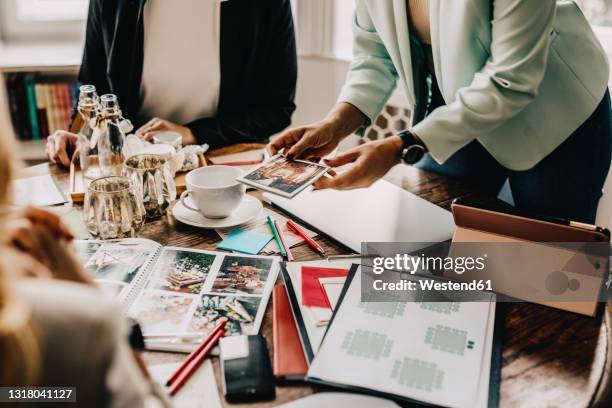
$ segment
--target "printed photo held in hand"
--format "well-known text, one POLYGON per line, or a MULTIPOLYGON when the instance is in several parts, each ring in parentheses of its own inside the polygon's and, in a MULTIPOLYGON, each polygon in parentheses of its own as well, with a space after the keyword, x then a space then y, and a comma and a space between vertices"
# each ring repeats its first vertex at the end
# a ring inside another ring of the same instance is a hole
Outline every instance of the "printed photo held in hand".
POLYGON ((268 191, 285 197, 292 198, 298 194, 303 190, 314 183, 329 171, 331 167, 304 160, 288 160, 285 156, 278 154, 240 177, 237 180, 258 189, 268 191))

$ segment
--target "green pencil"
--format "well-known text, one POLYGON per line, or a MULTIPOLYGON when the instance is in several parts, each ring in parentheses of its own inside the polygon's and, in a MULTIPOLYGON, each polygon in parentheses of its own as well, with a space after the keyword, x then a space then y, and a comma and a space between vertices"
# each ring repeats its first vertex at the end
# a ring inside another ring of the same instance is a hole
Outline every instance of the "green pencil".
POLYGON ((283 246, 278 232, 274 224, 274 220, 270 217, 272 216, 267 216, 267 222, 273 234, 275 240, 279 248, 279 249, 281 256, 285 257, 286 253, 283 246))

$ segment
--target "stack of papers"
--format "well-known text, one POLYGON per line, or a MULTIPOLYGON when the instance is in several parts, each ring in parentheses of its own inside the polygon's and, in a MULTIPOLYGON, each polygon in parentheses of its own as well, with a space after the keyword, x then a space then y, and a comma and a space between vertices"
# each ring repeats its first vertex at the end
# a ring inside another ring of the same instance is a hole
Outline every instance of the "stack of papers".
MULTIPOLYGON (((347 269, 330 268, 311 266, 304 266, 301 268, 302 282, 302 305, 306 308, 306 312, 315 325, 320 326, 324 326, 328 325, 333 313, 333 307, 325 289, 319 279, 332 279, 339 283, 341 289, 349 270, 347 269)), ((337 302, 337 296, 334 301, 337 302)))
POLYGON ((259 254, 260 252, 273 238, 272 234, 267 234, 254 231, 250 231, 240 228, 231 232, 218 246, 219 249, 236 252, 254 255, 259 254))
POLYGON ((286 271, 289 281, 284 277, 285 283, 287 286, 292 288, 295 295, 295 303, 299 308, 299 310, 294 310, 294 315, 298 315, 302 317, 303 321, 303 333, 300 333, 303 343, 307 343, 311 352, 316 354, 327 329, 328 324, 317 324, 319 321, 311 310, 313 308, 303 305, 302 274, 302 267, 325 268, 329 268, 341 270, 350 270, 352 266, 359 263, 361 259, 355 258, 351 259, 346 259, 330 261, 324 260, 304 262, 288 262, 284 264, 284 270, 286 271))
POLYGON ((55 181, 49 173, 44 175, 36 176, 12 180, 12 184, 13 204, 20 206, 48 206, 66 203, 67 199, 57 186, 55 181))

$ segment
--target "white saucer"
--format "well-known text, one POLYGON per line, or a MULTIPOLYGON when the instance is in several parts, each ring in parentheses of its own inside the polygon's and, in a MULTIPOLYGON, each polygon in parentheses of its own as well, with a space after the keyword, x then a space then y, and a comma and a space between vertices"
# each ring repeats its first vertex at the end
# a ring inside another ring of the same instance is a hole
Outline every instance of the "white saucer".
MULTIPOLYGON (((249 195, 245 195, 241 203, 237 209, 233 211, 229 217, 220 219, 215 219, 207 218, 196 212, 188 209, 182 204, 180 200, 176 203, 173 209, 173 215, 178 221, 191 226, 209 229, 233 227, 250 221, 259 215, 263 208, 261 201, 249 195)), ((195 206, 189 197, 187 197, 188 205, 195 206)))

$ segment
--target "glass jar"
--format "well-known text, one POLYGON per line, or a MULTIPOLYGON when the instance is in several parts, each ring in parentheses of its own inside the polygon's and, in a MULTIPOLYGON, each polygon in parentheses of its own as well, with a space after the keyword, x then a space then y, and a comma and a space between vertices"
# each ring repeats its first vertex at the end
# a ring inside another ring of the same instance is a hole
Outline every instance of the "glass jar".
POLYGON ((103 176, 117 175, 121 175, 122 167, 125 158, 123 150, 125 143, 125 121, 119 108, 117 96, 113 94, 105 94, 100 98, 101 102, 101 111, 95 131, 94 139, 100 139, 97 141, 100 166, 103 176))
POLYGON ((118 176, 109 176, 96 179, 90 182, 85 194, 84 209, 83 215, 85 223, 91 235, 100 239, 115 239, 135 236, 145 222, 145 213, 143 205, 139 198, 134 187, 126 177, 118 176))
POLYGON ((133 156, 126 160, 124 167, 124 175, 127 176, 134 187, 138 198, 144 207, 147 217, 152 218, 158 217, 164 214, 170 203, 176 199, 176 187, 173 175, 169 164, 162 156, 150 154, 141 154, 133 156))
POLYGON ((95 178, 101 177, 101 174, 98 159, 98 153, 96 144, 92 137, 94 132, 93 130, 99 113, 99 98, 94 85, 84 85, 79 88, 80 91, 77 110, 77 114, 72 126, 71 131, 77 134, 77 147, 79 154, 79 161, 85 185, 95 178))

